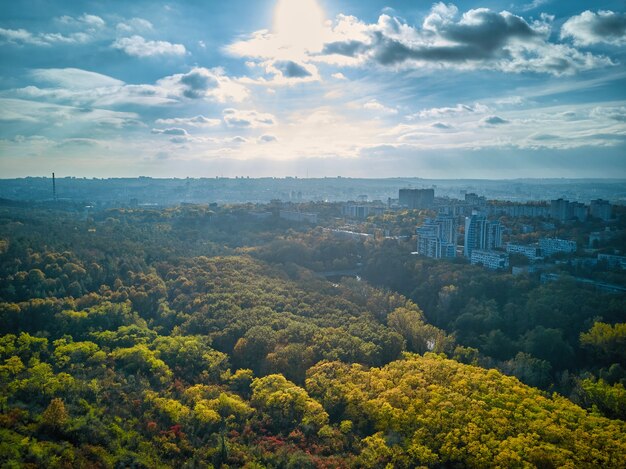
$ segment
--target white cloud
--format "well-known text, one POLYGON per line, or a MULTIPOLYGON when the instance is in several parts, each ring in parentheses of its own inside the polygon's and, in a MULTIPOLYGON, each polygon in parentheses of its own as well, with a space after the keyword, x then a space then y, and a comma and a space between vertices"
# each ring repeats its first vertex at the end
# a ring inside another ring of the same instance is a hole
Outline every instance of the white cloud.
POLYGON ((271 114, 263 113, 253 110, 239 110, 228 108, 223 111, 224 122, 230 127, 246 128, 269 127, 276 125, 276 118, 271 114))
POLYGON ((126 21, 118 23, 116 27, 118 33, 123 34, 142 33, 149 32, 153 30, 153 26, 151 22, 145 19, 136 17, 126 21))
POLYGON ((17 45, 51 46, 57 44, 71 44, 86 43, 93 39, 91 35, 83 32, 79 32, 68 35, 64 35, 60 33, 44 33, 34 34, 24 29, 16 29, 18 30, 0 28, 0 41, 6 43, 17 45))
POLYGON ((484 113, 490 111, 487 106, 480 103, 475 103, 473 104, 458 104, 453 107, 445 107, 425 109, 418 112, 418 113, 407 116, 409 120, 420 118, 424 119, 433 118, 439 118, 447 116, 474 113, 484 113))
POLYGON ((160 134, 174 136, 185 136, 185 137, 189 135, 187 131, 185 129, 181 128, 175 128, 157 129, 155 128, 151 130, 151 133, 156 134, 160 134))
POLYGON ((110 47, 124 51, 127 55, 138 57, 148 57, 164 55, 184 55, 186 52, 185 46, 181 44, 175 44, 165 41, 147 41, 142 36, 136 35, 132 35, 134 36, 117 39, 110 47))
POLYGON ((372 99, 363 104, 363 109, 374 111, 381 113, 388 114, 396 114, 398 113, 397 109, 388 107, 382 104, 375 99, 372 99))
POLYGON ((42 103, 28 100, 18 99, 0 98, 0 108, 4 109, 0 115, 0 120, 32 123, 49 127, 62 127, 67 124, 73 127, 79 125, 86 125, 107 126, 119 128, 130 126, 142 126, 138 114, 131 112, 123 112, 100 109, 88 109, 48 103, 42 103))
POLYGON ((65 25, 82 27, 85 26, 93 28, 102 28, 106 26, 106 22, 99 16, 85 13, 78 17, 73 17, 66 15, 59 18, 58 19, 59 22, 65 25))
POLYGON ((222 123, 221 119, 213 119, 200 115, 188 118, 180 118, 158 119, 154 123, 161 125, 183 125, 197 127, 214 127, 219 125, 222 123))
POLYGON ((346 76, 342 73, 340 72, 336 72, 338 73, 333 73, 331 76, 336 79, 339 80, 347 80, 346 76))
POLYGON ((10 29, 0 28, 0 41, 15 44, 21 44, 44 45, 49 45, 45 41, 35 36, 30 32, 24 29, 16 29, 18 30, 10 29))
POLYGON ((123 85, 123 82, 109 76, 93 72, 75 68, 65 68, 61 69, 55 68, 50 69, 36 69, 31 71, 30 74, 35 80, 47 83, 57 87, 64 88, 72 90, 77 89, 88 89, 93 90, 94 88, 107 87, 114 87, 123 85))
POLYGON ((599 10, 597 13, 587 10, 579 15, 571 17, 564 23, 561 29, 561 38, 571 38, 576 46, 586 46, 605 43, 618 46, 626 44, 626 13, 599 10))

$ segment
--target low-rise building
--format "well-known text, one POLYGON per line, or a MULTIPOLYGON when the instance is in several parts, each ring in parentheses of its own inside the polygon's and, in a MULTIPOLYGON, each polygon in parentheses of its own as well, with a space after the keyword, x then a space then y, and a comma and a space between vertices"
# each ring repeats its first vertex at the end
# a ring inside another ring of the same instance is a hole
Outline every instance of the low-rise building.
POLYGON ((363 204, 352 204, 348 203, 342 207, 342 215, 349 218, 364 219, 372 215, 381 215, 385 212, 385 207, 363 204))
POLYGON ((489 250, 480 250, 474 249, 471 254, 470 261, 471 265, 481 265, 492 270, 507 269, 509 266, 509 254, 504 252, 489 250))
POLYGON ((539 241, 539 246, 541 250, 541 254, 544 256, 550 256, 559 253, 573 253, 577 251, 577 245, 575 241, 567 240, 556 238, 541 238, 539 241))
POLYGON ((539 245, 525 245, 510 243, 506 244, 506 250, 508 254, 515 253, 520 254, 526 257, 531 260, 541 259, 540 250, 539 245))
POLYGON ((295 211, 287 210, 280 210, 279 214, 280 218, 285 219, 291 221, 302 222, 306 222, 314 224, 318 223, 318 215, 315 213, 311 213, 295 211))
POLYGON ((626 271, 626 256, 613 255, 607 254, 598 254, 597 258, 598 262, 606 262, 609 267, 614 268, 618 267, 626 271))

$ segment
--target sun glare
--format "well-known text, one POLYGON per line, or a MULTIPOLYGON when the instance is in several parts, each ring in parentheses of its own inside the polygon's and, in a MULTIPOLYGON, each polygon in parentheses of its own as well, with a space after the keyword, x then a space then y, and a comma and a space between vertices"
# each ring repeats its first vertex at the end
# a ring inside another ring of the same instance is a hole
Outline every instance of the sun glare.
POLYGON ((278 0, 274 14, 274 31, 286 45, 295 48, 313 50, 319 48, 323 42, 325 16, 323 11, 316 0, 278 0))

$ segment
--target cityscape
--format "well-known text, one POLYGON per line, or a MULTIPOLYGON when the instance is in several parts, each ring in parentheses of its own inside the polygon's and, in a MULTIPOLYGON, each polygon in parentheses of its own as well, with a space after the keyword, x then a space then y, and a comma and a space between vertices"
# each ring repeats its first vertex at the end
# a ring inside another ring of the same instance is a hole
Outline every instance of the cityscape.
POLYGON ((626 462, 626 7, 624 0, 461 0, 420 2, 408 0, 135 0, 131 2, 22 0, 0 7, 0 469, 100 469, 486 469, 625 468, 626 462))

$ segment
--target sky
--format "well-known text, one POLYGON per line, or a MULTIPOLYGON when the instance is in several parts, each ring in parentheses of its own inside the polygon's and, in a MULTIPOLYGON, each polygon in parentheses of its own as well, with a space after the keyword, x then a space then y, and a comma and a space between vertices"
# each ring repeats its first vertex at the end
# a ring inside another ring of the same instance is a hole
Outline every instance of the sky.
POLYGON ((99 1, 23 0, 5 3, 0 10, 0 178, 50 175, 85 177, 232 177, 236 176, 485 178, 554 177, 626 178, 626 2, 620 1, 536 0, 430 2, 418 0, 261 0, 99 1))

